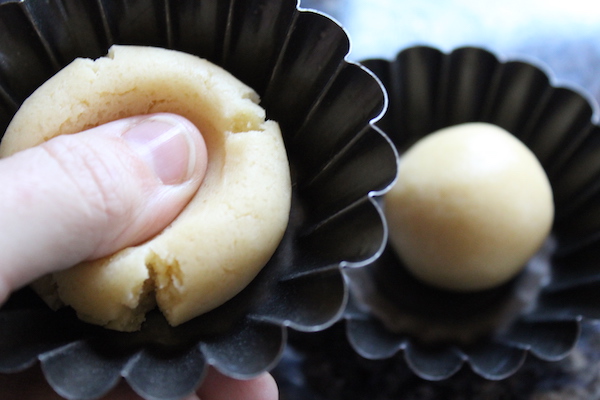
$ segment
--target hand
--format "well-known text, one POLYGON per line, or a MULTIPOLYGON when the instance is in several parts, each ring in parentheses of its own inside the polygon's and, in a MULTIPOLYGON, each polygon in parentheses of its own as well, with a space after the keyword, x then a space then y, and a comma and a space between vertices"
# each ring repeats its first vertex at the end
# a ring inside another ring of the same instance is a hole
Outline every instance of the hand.
MULTIPOLYGON (((15 290, 46 274, 69 267, 82 261, 96 259, 149 239, 169 224, 185 206, 200 186, 207 168, 207 154, 205 142, 196 128, 184 118, 169 114, 157 114, 120 120, 74 135, 59 136, 36 147, 19 152, 0 161, 0 252, 2 259, 0 266, 0 304, 15 290)), ((233 399, 251 399, 272 400, 278 398, 277 385, 268 373, 251 381, 236 381, 211 370, 198 392, 202 400, 233 399)), ((1 395, 11 393, 19 399, 58 399, 37 371, 38 385, 33 385, 29 375, 37 373, 35 369, 20 374, 0 376, 1 395)), ((132 391, 123 385, 108 396, 105 400, 136 399, 132 391)))
MULTIPOLYGON (((271 375, 265 374, 257 378, 248 381, 234 380, 223 375, 211 368, 208 373, 202 385, 196 393, 183 400, 276 400, 278 396, 277 386, 271 375)), ((65 400, 55 393, 45 381, 40 368, 35 367, 20 373, 14 374, 0 375, 0 399, 5 400, 65 400)), ((98 400, 137 400, 141 399, 129 387, 125 382, 121 382, 117 387, 106 396, 98 400)))

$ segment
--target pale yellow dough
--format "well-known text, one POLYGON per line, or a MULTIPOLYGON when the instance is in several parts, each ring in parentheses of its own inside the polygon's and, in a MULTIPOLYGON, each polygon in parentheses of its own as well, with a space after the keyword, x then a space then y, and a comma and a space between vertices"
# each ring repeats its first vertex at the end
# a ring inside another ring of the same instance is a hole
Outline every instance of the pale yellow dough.
POLYGON ((482 123, 470 123, 447 128, 426 136, 410 148, 400 159, 398 180, 385 198, 386 215, 389 225, 391 243, 408 269, 418 278, 431 285, 450 290, 469 291, 488 289, 506 282, 518 274, 526 263, 543 244, 551 229, 554 215, 553 195, 547 176, 534 154, 521 142, 511 134, 496 126, 482 123))
POLYGON ((289 165, 278 123, 265 120, 265 111, 258 104, 258 95, 227 72, 205 60, 183 53, 151 47, 113 46, 106 57, 95 60, 77 59, 40 87, 23 105, 13 119, 3 139, 0 156, 6 156, 62 134, 72 134, 122 117, 161 112, 172 112, 186 117, 198 127, 206 140, 209 156, 208 171, 199 191, 173 223, 150 241, 97 261, 84 263, 42 279, 33 286, 51 305, 65 304, 74 308, 81 319, 116 330, 131 331, 139 329, 146 313, 157 304, 171 325, 178 325, 219 306, 240 292, 258 273, 274 253, 286 229, 290 209, 291 189, 289 165))

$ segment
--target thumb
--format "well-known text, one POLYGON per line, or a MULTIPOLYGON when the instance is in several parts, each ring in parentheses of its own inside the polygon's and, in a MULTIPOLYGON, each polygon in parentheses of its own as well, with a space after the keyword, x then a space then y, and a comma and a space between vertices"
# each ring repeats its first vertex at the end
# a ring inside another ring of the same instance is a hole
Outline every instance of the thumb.
POLYGON ((169 224, 189 201, 198 188, 206 172, 207 156, 204 140, 194 125, 184 118, 170 114, 156 114, 119 120, 73 135, 58 136, 36 147, 22 151, 0 161, 0 300, 0 304, 10 292, 45 274, 71 266, 82 261, 103 257, 124 248, 147 240, 169 224))

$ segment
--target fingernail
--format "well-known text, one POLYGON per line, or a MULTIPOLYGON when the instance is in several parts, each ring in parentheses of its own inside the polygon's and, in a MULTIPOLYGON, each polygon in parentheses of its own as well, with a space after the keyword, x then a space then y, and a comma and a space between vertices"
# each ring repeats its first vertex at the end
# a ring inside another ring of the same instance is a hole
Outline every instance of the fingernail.
POLYGON ((164 185, 175 185, 183 183, 192 177, 196 164, 196 148, 192 135, 199 135, 198 131, 193 125, 182 118, 169 115, 153 115, 142 120, 134 125, 123 135, 123 139, 129 144, 152 169, 164 185))

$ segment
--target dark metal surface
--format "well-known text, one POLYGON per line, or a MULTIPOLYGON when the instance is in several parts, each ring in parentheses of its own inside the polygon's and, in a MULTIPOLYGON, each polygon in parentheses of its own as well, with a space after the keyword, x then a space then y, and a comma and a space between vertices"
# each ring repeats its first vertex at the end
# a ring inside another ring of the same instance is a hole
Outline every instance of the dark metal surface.
POLYGON ((366 70, 343 61, 350 48, 349 60, 379 59, 368 64, 385 81, 395 111, 379 124, 391 133, 400 150, 433 128, 485 116, 521 133, 543 161, 558 188, 560 233, 566 250, 554 259, 554 279, 541 300, 534 319, 515 323, 502 342, 457 352, 453 346, 431 349, 410 338, 391 334, 363 314, 347 312, 348 329, 342 325, 311 335, 296 335, 276 371, 284 399, 341 399, 542 398, 588 398, 598 391, 594 383, 600 351, 597 325, 583 324, 583 335, 574 349, 581 328, 578 315, 599 318, 596 232, 598 187, 591 184, 600 169, 596 121, 600 91, 600 5, 586 1, 546 2, 539 0, 507 0, 499 3, 468 0, 303 0, 301 6, 326 11, 342 23, 352 42, 351 46, 341 28, 320 15, 297 13, 295 1, 176 1, 142 0, 81 2, 65 0, 50 2, 0 0, 0 25, 0 125, 3 129, 22 100, 41 82, 75 56, 101 56, 112 42, 161 45, 199 54, 222 65, 259 90, 272 116, 282 121, 297 183, 294 225, 270 267, 247 291, 188 331, 172 331, 159 316, 134 338, 110 340, 108 346, 97 344, 105 334, 75 321, 68 313, 57 319, 27 299, 18 298, 0 313, 0 370, 8 373, 28 368, 40 359, 56 391, 83 398, 108 391, 122 375, 146 398, 179 398, 199 384, 206 364, 213 364, 232 376, 247 377, 274 366, 281 356, 289 327, 302 331, 322 330, 339 316, 346 300, 346 285, 339 271, 340 265, 361 266, 379 254, 385 234, 379 209, 368 192, 384 190, 394 176, 395 161, 387 141, 368 123, 383 109, 383 99, 366 70), (427 45, 394 61, 398 52, 416 45, 427 45), (485 88, 499 78, 492 103, 485 88), (58 330, 36 329, 50 321, 58 330), (89 371, 80 376, 64 365, 89 371), (447 80, 442 91, 435 80, 447 80), (538 123, 530 122, 533 106, 538 123), (345 335, 350 335, 355 346, 352 350, 345 335), (503 379, 494 383, 480 378, 503 379))
POLYGON ((276 372, 281 388, 283 400, 473 400, 584 400, 597 399, 600 388, 600 326, 596 324, 584 324, 581 339, 568 358, 551 363, 528 356, 517 372, 503 380, 493 381, 483 378, 468 368, 463 368, 450 378, 437 381, 426 380, 419 377, 408 367, 403 354, 388 358, 376 360, 365 359, 354 352, 346 340, 344 326, 340 324, 328 330, 299 338, 291 336, 290 341, 296 345, 287 350, 276 372))
POLYGON ((600 78, 597 72, 600 61, 600 3, 583 0, 561 1, 527 0, 506 0, 499 2, 464 0, 302 0, 302 5, 328 12, 341 22, 346 29, 352 41, 351 60, 382 58, 391 60, 399 50, 417 45, 431 46, 448 53, 459 47, 472 46, 487 49, 500 56, 501 60, 518 59, 544 65, 554 83, 573 85, 592 94, 596 99, 600 99, 600 78))
POLYGON ((19 104, 39 85, 75 56, 99 57, 114 43, 165 46, 203 56, 222 66, 258 91, 269 117, 280 122, 292 170, 293 186, 293 205, 288 231, 272 259, 259 275, 244 291, 220 308, 175 328, 170 328, 160 314, 151 314, 140 332, 130 334, 113 332, 79 322, 69 309, 54 313, 38 302, 25 290, 13 296, 0 312, 0 373, 19 372, 39 362, 50 385, 67 398, 95 398, 109 392, 122 377, 145 399, 179 399, 194 390, 202 380, 207 366, 212 365, 229 376, 246 379, 273 368, 283 353, 289 327, 299 331, 319 331, 338 321, 349 296, 341 268, 364 265, 380 255, 387 234, 376 198, 385 191, 397 173, 397 153, 389 140, 371 123, 386 109, 385 95, 377 80, 363 67, 344 61, 350 45, 343 28, 319 13, 298 10, 295 0, 230 1, 100 0, 93 2, 70 0, 43 2, 29 0, 0 2, 0 127, 3 131, 19 104))
MULTIPOLYGON (((401 51, 394 61, 366 60, 365 65, 372 68, 388 90, 390 101, 388 111, 379 124, 397 146, 401 155, 417 139, 438 129, 460 123, 478 121, 491 123, 502 127, 516 136, 534 152, 546 170, 555 193, 560 194, 554 202, 559 216, 564 205, 573 202, 586 205, 595 195, 587 190, 600 174, 600 170, 587 166, 593 182, 582 180, 579 186, 570 185, 567 189, 560 185, 562 174, 572 175, 571 169, 579 163, 578 146, 587 146, 587 137, 595 134, 591 107, 580 93, 554 87, 543 71, 528 63, 497 60, 493 53, 477 48, 461 48, 447 54, 429 47, 413 47, 401 51)), ((590 287, 590 291, 599 292, 598 280, 588 274, 585 281, 560 289, 544 286, 538 296, 532 300, 537 305, 507 327, 493 327, 473 344, 464 344, 460 339, 475 329, 477 321, 499 312, 504 313, 503 303, 520 294, 517 289, 520 278, 504 287, 474 294, 456 294, 426 287, 403 272, 401 261, 391 251, 364 269, 366 273, 372 275, 379 292, 403 315, 408 314, 421 324, 421 332, 402 331, 391 334, 368 314, 355 307, 347 312, 349 340, 359 353, 370 359, 394 355, 398 351, 404 351, 409 365, 419 376, 433 380, 445 379, 467 362, 475 372, 488 379, 503 379, 512 374, 523 364, 525 352, 531 349, 533 354, 547 361, 564 358, 576 343, 579 333, 579 318, 596 316, 582 310, 577 296, 569 296, 570 292, 590 287), (458 321, 461 326, 455 340, 451 335, 448 343, 423 344, 431 330, 451 329, 458 321)), ((599 224, 563 223, 558 216, 552 233, 558 244, 548 257, 533 257, 535 263, 548 263, 549 277, 552 281, 565 274, 581 275, 582 258, 598 261, 597 254, 573 250, 575 242, 597 248, 597 240, 590 244, 589 234, 600 231, 599 224), (559 262, 555 262, 557 252, 564 253, 559 262), (567 255, 564 249, 564 242, 572 249, 567 255)), ((582 219, 599 204, 593 201, 591 206, 581 206, 572 210, 569 221, 582 219)), ((595 299, 587 295, 587 304, 590 311, 597 307, 595 299)), ((364 275, 349 276, 358 288, 364 275)), ((595 146, 595 154, 600 157, 600 146, 595 146)))
MULTIPOLYGON (((600 89, 600 5, 577 1, 556 3, 531 0, 494 3, 463 0, 435 1, 352 0, 304 1, 303 5, 325 10, 341 20, 353 42, 350 58, 364 61, 382 80, 390 96, 390 108, 380 125, 403 152, 414 140, 441 127, 466 121, 481 120, 497 123, 520 137, 539 156, 552 180, 557 203, 557 224, 554 232, 562 244, 550 261, 552 281, 542 292, 536 310, 501 334, 470 347, 450 345, 423 345, 418 335, 389 332, 377 319, 355 306, 346 312, 347 323, 333 330, 343 329, 353 348, 362 356, 347 357, 332 340, 347 340, 331 332, 325 341, 340 351, 319 355, 311 350, 309 338, 292 341, 300 352, 287 354, 284 363, 297 374, 281 372, 282 380, 292 388, 294 381, 303 381, 308 388, 289 390, 289 398, 366 399, 418 398, 423 399, 456 398, 588 398, 598 391, 598 376, 589 375, 599 354, 597 346, 589 346, 599 334, 596 326, 585 323, 580 343, 580 316, 591 322, 598 317, 598 241, 597 183, 599 158, 597 115, 600 89), (480 377, 501 381, 486 384, 480 377), (407 379, 407 370, 420 377, 407 379), (323 378, 309 372, 320 369, 323 378), (583 362, 575 371, 571 363, 583 362)), ((410 279, 403 275, 401 285, 394 284, 394 277, 385 272, 380 282, 396 290, 403 306, 411 305, 421 315, 457 317, 450 309, 461 301, 470 307, 476 299, 457 299, 449 302, 445 293, 420 299, 410 279)), ((398 263, 384 256, 374 264, 398 263)), ((468 311, 475 319, 479 311, 468 311)))

